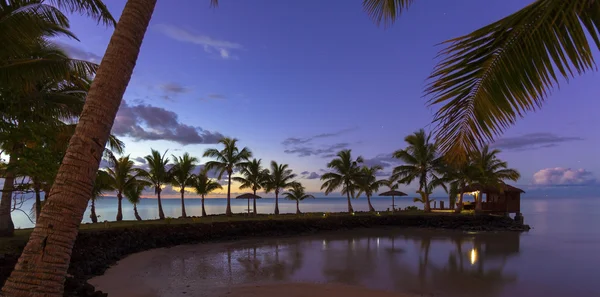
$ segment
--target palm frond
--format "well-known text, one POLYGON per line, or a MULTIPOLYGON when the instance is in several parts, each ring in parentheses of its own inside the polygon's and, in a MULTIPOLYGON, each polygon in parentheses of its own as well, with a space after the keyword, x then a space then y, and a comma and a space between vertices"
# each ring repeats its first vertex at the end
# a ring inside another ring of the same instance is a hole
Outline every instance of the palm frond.
POLYGON ((447 41, 448 46, 440 54, 445 57, 436 67, 430 77, 427 93, 433 95, 429 102, 433 105, 441 105, 434 119, 437 124, 437 137, 442 153, 463 162, 469 153, 476 151, 478 147, 500 135, 528 111, 534 111, 542 106, 548 95, 559 83, 559 77, 567 79, 597 68, 587 36, 600 48, 600 1, 580 0, 538 0, 518 12, 464 36, 447 41))
POLYGON ((72 13, 78 13, 92 18, 105 25, 110 26, 116 26, 116 21, 113 17, 110 12, 105 5, 102 0, 46 0, 60 9, 66 10, 72 13))
POLYGON ((407 10, 410 5, 415 1, 413 0, 363 0, 363 8, 367 13, 378 25, 383 22, 386 26, 392 23, 400 16, 403 11, 407 10))

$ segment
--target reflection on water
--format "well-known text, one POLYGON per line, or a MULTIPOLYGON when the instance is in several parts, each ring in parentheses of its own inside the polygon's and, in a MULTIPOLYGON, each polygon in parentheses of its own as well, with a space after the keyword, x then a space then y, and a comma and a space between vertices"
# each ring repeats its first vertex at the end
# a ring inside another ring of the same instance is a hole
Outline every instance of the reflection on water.
POLYGON ((557 268, 542 264, 537 267, 525 267, 533 263, 543 264, 544 258, 531 253, 527 259, 521 254, 521 235, 517 233, 495 233, 471 234, 444 231, 393 229, 370 229, 339 232, 306 237, 255 240, 220 244, 206 244, 174 247, 159 254, 135 270, 144 272, 131 276, 132 284, 137 282, 136 287, 146 287, 158 296, 173 296, 186 292, 197 292, 203 296, 211 296, 232 285, 267 283, 294 282, 338 283, 361 286, 374 289, 440 296, 512 296, 542 296, 547 297, 570 296, 598 296, 599 291, 591 285, 575 288, 567 283, 549 279, 537 279, 526 274, 540 270, 557 268))

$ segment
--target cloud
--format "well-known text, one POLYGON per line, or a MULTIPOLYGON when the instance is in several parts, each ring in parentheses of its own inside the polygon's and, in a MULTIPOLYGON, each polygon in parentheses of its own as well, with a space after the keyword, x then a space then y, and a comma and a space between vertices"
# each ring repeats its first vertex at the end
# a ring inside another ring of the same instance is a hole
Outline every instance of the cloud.
POLYGON ((94 63, 101 63, 102 57, 94 53, 87 51, 75 46, 59 41, 54 41, 54 43, 64 50, 70 58, 88 61, 94 63))
POLYGON ((132 159, 137 162, 142 164, 146 164, 147 162, 145 158, 141 157, 137 157, 132 159))
POLYGON ((146 140, 164 140, 176 142, 183 145, 194 144, 214 144, 224 137, 221 133, 203 130, 202 128, 190 126, 179 122, 177 114, 166 109, 143 104, 131 106, 128 105, 126 101, 123 101, 118 112, 111 132, 118 136, 125 136, 130 137, 137 141, 146 140))
POLYGON ((173 39, 181 42, 185 42, 203 46, 205 52, 210 53, 217 52, 222 59, 238 58, 230 53, 233 50, 239 50, 243 48, 243 45, 237 43, 228 41, 215 39, 206 35, 202 35, 196 34, 175 26, 166 24, 159 24, 155 26, 158 31, 173 39))
POLYGON ((337 143, 332 145, 326 145, 319 148, 308 146, 301 146, 289 148, 284 150, 284 153, 291 154, 295 154, 299 157, 320 156, 324 158, 328 158, 333 156, 340 150, 348 148, 351 145, 348 143, 337 143))
POLYGON ((401 162, 397 159, 392 157, 392 153, 388 153, 386 154, 379 154, 372 158, 366 158, 364 161, 365 165, 370 166, 380 166, 383 168, 391 167, 399 164, 401 162))
POLYGON ((305 171, 301 173, 301 178, 309 180, 321 178, 319 177, 322 176, 315 172, 313 172, 305 171))
POLYGON ((316 139, 335 137, 349 132, 355 131, 359 128, 357 127, 350 127, 352 128, 348 128, 333 132, 327 133, 318 134, 307 138, 303 138, 291 137, 286 139, 281 143, 286 146, 294 145, 298 145, 308 143, 316 139))
POLYGON ((162 98, 169 101, 173 101, 175 96, 182 94, 187 93, 191 91, 191 89, 184 86, 178 83, 174 82, 168 82, 170 83, 163 84, 158 87, 165 93, 160 97, 162 98))
POLYGON ((533 149, 554 147, 561 143, 567 142, 584 140, 583 138, 579 137, 558 136, 552 133, 539 132, 541 133, 531 133, 520 136, 502 138, 495 141, 491 146, 494 148, 505 150, 529 150, 533 149))
POLYGON ((597 180, 592 173, 584 169, 576 169, 556 167, 557 168, 548 168, 540 170, 533 175, 533 184, 543 186, 566 186, 589 185, 597 183, 597 180))
POLYGON ((206 97, 202 97, 199 99, 203 101, 212 100, 223 100, 227 98, 226 96, 222 94, 212 93, 210 95, 209 93, 206 97))

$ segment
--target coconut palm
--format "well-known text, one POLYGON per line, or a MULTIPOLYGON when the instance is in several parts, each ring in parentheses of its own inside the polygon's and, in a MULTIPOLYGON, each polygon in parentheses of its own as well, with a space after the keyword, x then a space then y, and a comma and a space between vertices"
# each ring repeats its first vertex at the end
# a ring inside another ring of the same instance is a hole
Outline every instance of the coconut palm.
POLYGON ((302 184, 298 183, 294 183, 288 191, 288 192, 283 193, 283 195, 286 199, 293 200, 296 202, 296 214, 301 214, 299 207, 299 203, 304 200, 308 198, 316 198, 312 195, 306 194, 305 192, 305 188, 302 184))
POLYGON ((296 176, 289 167, 289 164, 279 164, 275 161, 271 161, 271 164, 269 174, 266 178, 265 189, 265 193, 274 192, 275 194, 275 207, 274 214, 279 215, 278 198, 281 191, 291 187, 296 183, 293 180, 296 176))
POLYGON ((174 164, 172 168, 172 178, 171 183, 175 186, 180 188, 181 200, 182 216, 183 218, 187 217, 185 209, 184 196, 185 191, 185 187, 191 185, 193 175, 192 172, 198 162, 198 158, 190 156, 187 152, 181 157, 172 156, 174 164))
POLYGON ((359 165, 365 160, 360 156, 355 159, 357 160, 352 159, 351 150, 343 150, 337 153, 337 157, 327 164, 327 166, 332 172, 325 173, 321 176, 321 180, 325 182, 321 185, 321 190, 325 189, 325 196, 341 187, 341 194, 347 196, 348 208, 348 213, 353 213, 353 208, 351 202, 351 197, 355 199, 355 195, 358 188, 357 183, 359 182, 361 175, 361 169, 359 165))
POLYGON ((374 166, 370 167, 366 166, 363 166, 360 173, 361 173, 358 184, 357 183, 358 189, 357 197, 364 193, 368 201, 369 211, 374 212, 375 210, 371 202, 370 198, 378 191, 380 187, 386 184, 386 180, 377 180, 377 172, 383 169, 381 166, 374 166))
MULTIPOLYGON (((252 189, 254 195, 256 196, 256 192, 264 187, 268 177, 269 171, 263 168, 261 164, 261 159, 254 159, 248 162, 246 166, 240 170, 241 177, 233 177, 233 181, 240 183, 240 189, 252 189)), ((256 199, 257 198, 253 198, 253 210, 254 214, 257 214, 256 199)))
POLYGON ((97 215, 95 209, 95 201, 105 192, 110 191, 114 191, 115 189, 113 185, 112 179, 108 172, 104 170, 98 170, 93 189, 92 193, 90 211, 90 218, 93 223, 98 223, 97 215))
POLYGON ((137 204, 139 204, 141 197, 142 191, 147 187, 152 184, 144 180, 137 180, 132 183, 125 189, 124 194, 128 198, 129 202, 133 204, 134 215, 137 221, 142 221, 142 219, 138 212, 137 208, 137 204))
POLYGON ((437 185, 441 185, 441 181, 440 174, 443 170, 443 164, 442 159, 439 155, 435 144, 431 143, 431 136, 422 129, 404 138, 407 145, 405 149, 394 152, 393 156, 405 163, 394 168, 392 177, 401 183, 408 184, 416 180, 419 185, 418 192, 422 193, 425 205, 424 208, 425 211, 430 211, 429 195, 431 187, 437 185))
MULTIPOLYGON (((480 146, 492 140, 526 113, 540 107, 554 87, 558 85, 560 78, 567 79, 596 68, 590 39, 595 47, 600 48, 599 36, 600 22, 600 0, 536 0, 519 11, 470 33, 444 42, 447 47, 440 52, 444 59, 438 63, 430 77, 426 93, 432 95, 429 104, 440 106, 433 120, 439 124, 436 135, 442 152, 464 162, 469 153, 477 151, 480 146)), ((392 22, 415 1, 412 0, 365 0, 363 5, 376 22, 392 22)))
POLYGON ((157 151, 151 148, 151 154, 144 157, 149 167, 148 171, 145 175, 148 180, 154 188, 156 196, 157 194, 158 205, 159 219, 163 220, 165 217, 162 206, 161 197, 162 187, 167 184, 171 183, 172 178, 171 171, 167 169, 169 161, 166 157, 167 151, 162 155, 157 151))
POLYGON ((106 170, 110 178, 110 183, 116 192, 116 195, 118 199, 118 209, 116 219, 116 221, 122 221, 123 216, 122 211, 122 204, 123 194, 125 190, 137 182, 138 177, 145 174, 140 170, 133 167, 134 163, 128 156, 117 158, 111 154, 110 165, 106 170))
POLYGON ((223 188, 217 181, 208 178, 206 170, 202 170, 198 175, 195 175, 192 179, 192 186, 195 190, 198 195, 201 195, 202 211, 202 216, 207 216, 204 203, 205 196, 214 191, 223 188))
MULTIPOLYGON (((509 180, 516 181, 520 178, 520 174, 517 170, 508 168, 507 162, 500 160, 497 155, 501 152, 496 149, 490 150, 489 145, 485 145, 476 153, 472 154, 473 165, 476 171, 476 181, 484 186, 495 187, 501 187, 505 180, 509 180)), ((482 209, 482 197, 477 197, 476 202, 476 212, 480 212, 482 209)))
POLYGON ((252 157, 251 151, 245 147, 240 150, 237 146, 237 139, 233 138, 224 138, 219 141, 219 143, 224 145, 224 148, 220 151, 216 149, 209 149, 205 151, 204 156, 214 158, 217 160, 207 162, 205 165, 208 171, 213 170, 218 171, 218 179, 221 179, 225 173, 227 173, 228 181, 227 197, 226 216, 232 216, 230 201, 231 193, 231 184, 232 176, 235 170, 240 170, 244 168, 248 162, 248 159, 252 157))
MULTIPOLYGON (((478 171, 473 162, 473 157, 469 157, 469 158, 466 162, 446 164, 444 171, 443 179, 450 185, 449 196, 454 197, 458 196, 458 202, 456 205, 455 213, 461 213, 463 206, 463 198, 464 194, 462 189, 469 185, 478 180, 478 171)), ((451 207, 455 204, 451 202, 451 207)))

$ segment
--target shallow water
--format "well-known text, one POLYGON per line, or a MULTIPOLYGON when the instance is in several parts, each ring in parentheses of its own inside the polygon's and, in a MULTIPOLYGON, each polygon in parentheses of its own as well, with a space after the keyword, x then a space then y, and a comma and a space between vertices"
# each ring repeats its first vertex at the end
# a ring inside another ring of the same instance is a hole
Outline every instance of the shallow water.
POLYGON ((107 290, 113 296, 120 291, 125 296, 173 296, 180 296, 184 293, 193 296, 219 296, 232 286, 252 284, 301 282, 322 283, 338 283, 380 290, 428 296, 507 297, 522 296, 558 297, 569 296, 600 297, 600 288, 595 282, 600 271, 600 258, 597 254, 600 249, 600 234, 595 225, 582 225, 585 219, 577 220, 579 216, 596 215, 595 210, 572 216, 567 222, 544 204, 536 205, 538 211, 529 215, 529 223, 538 226, 527 233, 465 233, 449 231, 389 228, 383 229, 365 229, 326 233, 316 235, 284 238, 258 239, 228 243, 189 245, 140 253, 124 260, 99 279, 99 289, 106 290, 102 282, 110 284, 115 291, 107 290), (126 276, 120 287, 116 284, 126 276))

